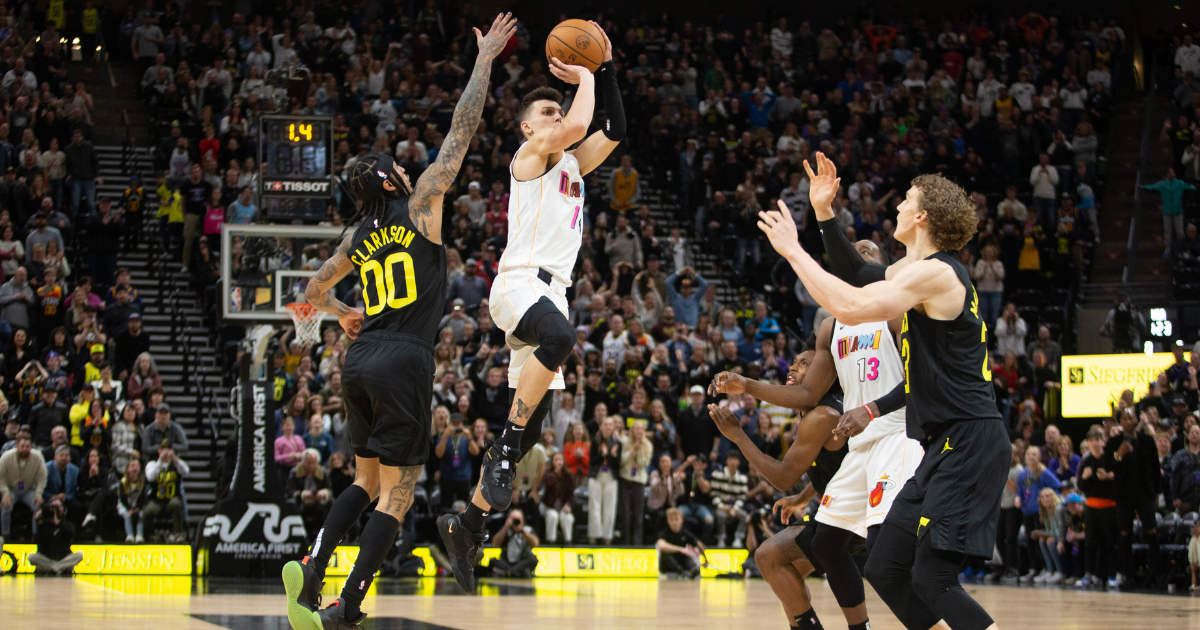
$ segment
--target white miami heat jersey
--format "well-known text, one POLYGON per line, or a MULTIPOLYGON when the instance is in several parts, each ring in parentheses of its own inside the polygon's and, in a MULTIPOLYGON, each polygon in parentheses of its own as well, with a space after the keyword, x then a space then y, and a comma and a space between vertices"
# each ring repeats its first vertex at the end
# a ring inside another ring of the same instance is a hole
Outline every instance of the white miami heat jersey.
POLYGON ((547 271, 562 284, 569 286, 574 265, 582 242, 583 225, 584 184, 576 157, 564 151, 560 160, 542 176, 532 180, 520 181, 513 175, 510 167, 510 189, 508 213, 508 245, 499 263, 499 272, 523 268, 539 268, 547 271))
MULTIPOLYGON (((872 322, 848 326, 834 320, 831 348, 840 384, 843 390, 843 406, 847 411, 877 399, 892 391, 904 379, 903 364, 887 322, 872 322)), ((881 437, 905 430, 905 411, 902 409, 873 420, 862 433, 849 439, 849 449, 854 450, 868 444, 881 437)))

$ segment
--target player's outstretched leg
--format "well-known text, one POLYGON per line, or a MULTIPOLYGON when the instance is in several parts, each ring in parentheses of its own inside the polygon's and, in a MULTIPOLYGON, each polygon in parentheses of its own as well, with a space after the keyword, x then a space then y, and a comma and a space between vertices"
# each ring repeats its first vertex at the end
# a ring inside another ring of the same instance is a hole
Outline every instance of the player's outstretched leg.
POLYGON ((532 360, 528 360, 521 366, 514 398, 505 429, 488 450, 481 467, 480 493, 489 506, 496 510, 507 510, 511 503, 515 468, 521 456, 537 442, 539 435, 525 436, 525 429, 533 418, 552 383, 557 370, 568 358, 576 342, 576 334, 566 317, 549 299, 542 297, 524 314, 511 334, 518 342, 534 347, 532 360))
POLYGON ((282 575, 286 591, 289 622, 295 630, 317 630, 312 614, 320 609, 322 587, 326 569, 333 552, 362 513, 378 493, 379 483, 377 459, 357 458, 355 482, 340 495, 333 505, 308 554, 300 561, 290 561, 283 567, 282 575))
POLYGON ((379 465, 380 501, 368 521, 361 536, 360 553, 354 564, 338 599, 328 607, 311 615, 320 630, 353 630, 368 616, 359 609, 377 571, 394 543, 401 521, 412 503, 416 481, 423 466, 404 466, 400 467, 379 465))
MULTIPOLYGON (((458 584, 465 592, 475 592, 474 567, 478 560, 479 548, 488 539, 483 530, 485 521, 491 507, 483 496, 482 479, 466 510, 461 514, 449 514, 439 517, 437 525, 458 584)), ((544 396, 525 423, 531 430, 513 434, 519 436, 517 461, 534 446, 540 435, 540 428, 551 407, 551 397, 544 396)), ((509 492, 511 502, 511 485, 509 492)))

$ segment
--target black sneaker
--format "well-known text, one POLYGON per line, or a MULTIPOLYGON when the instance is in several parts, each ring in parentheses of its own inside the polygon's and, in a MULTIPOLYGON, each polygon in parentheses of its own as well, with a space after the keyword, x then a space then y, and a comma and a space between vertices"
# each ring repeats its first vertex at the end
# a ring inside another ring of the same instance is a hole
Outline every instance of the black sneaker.
POLYGON ((520 456, 519 450, 506 447, 495 442, 489 447, 482 465, 480 487, 482 496, 495 511, 506 511, 511 504, 515 469, 520 456))
POLYGON ((305 556, 301 562, 292 561, 285 564, 282 573, 287 599, 288 619, 294 630, 321 630, 321 625, 312 617, 320 608, 323 583, 318 577, 309 556, 305 556))
POLYGON ((454 576, 459 586, 467 593, 474 593, 476 588, 474 568, 479 552, 479 548, 487 539, 486 534, 470 532, 461 522, 461 516, 457 514, 446 514, 439 517, 437 521, 438 529, 450 560, 454 576))
POLYGON ((366 618, 368 614, 360 612, 356 619, 350 620, 345 618, 346 608, 344 601, 340 598, 326 608, 312 614, 313 620, 321 625, 316 626, 322 630, 355 630, 366 618))

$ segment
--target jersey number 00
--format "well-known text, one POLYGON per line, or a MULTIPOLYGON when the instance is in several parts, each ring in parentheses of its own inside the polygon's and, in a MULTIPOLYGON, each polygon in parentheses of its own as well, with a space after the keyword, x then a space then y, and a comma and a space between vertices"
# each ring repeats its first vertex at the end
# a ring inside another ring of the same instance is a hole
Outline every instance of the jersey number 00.
POLYGON ((366 315, 370 316, 382 312, 385 307, 397 309, 405 307, 417 299, 416 280, 413 259, 408 252, 398 252, 390 255, 381 263, 377 260, 370 260, 363 264, 360 271, 363 287, 363 299, 366 315), (394 269, 397 264, 404 265, 402 270, 405 294, 398 297, 394 269), (368 281, 368 271, 374 274, 374 283, 368 281), (371 298, 371 286, 374 286, 375 300, 371 298))

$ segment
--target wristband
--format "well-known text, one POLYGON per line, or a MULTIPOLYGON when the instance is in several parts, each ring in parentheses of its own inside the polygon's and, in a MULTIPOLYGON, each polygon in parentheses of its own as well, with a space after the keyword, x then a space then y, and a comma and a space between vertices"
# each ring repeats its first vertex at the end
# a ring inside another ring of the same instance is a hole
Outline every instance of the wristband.
POLYGON ((872 422, 875 418, 874 414, 870 411, 869 404, 865 404, 861 407, 864 409, 868 412, 870 419, 872 422))

